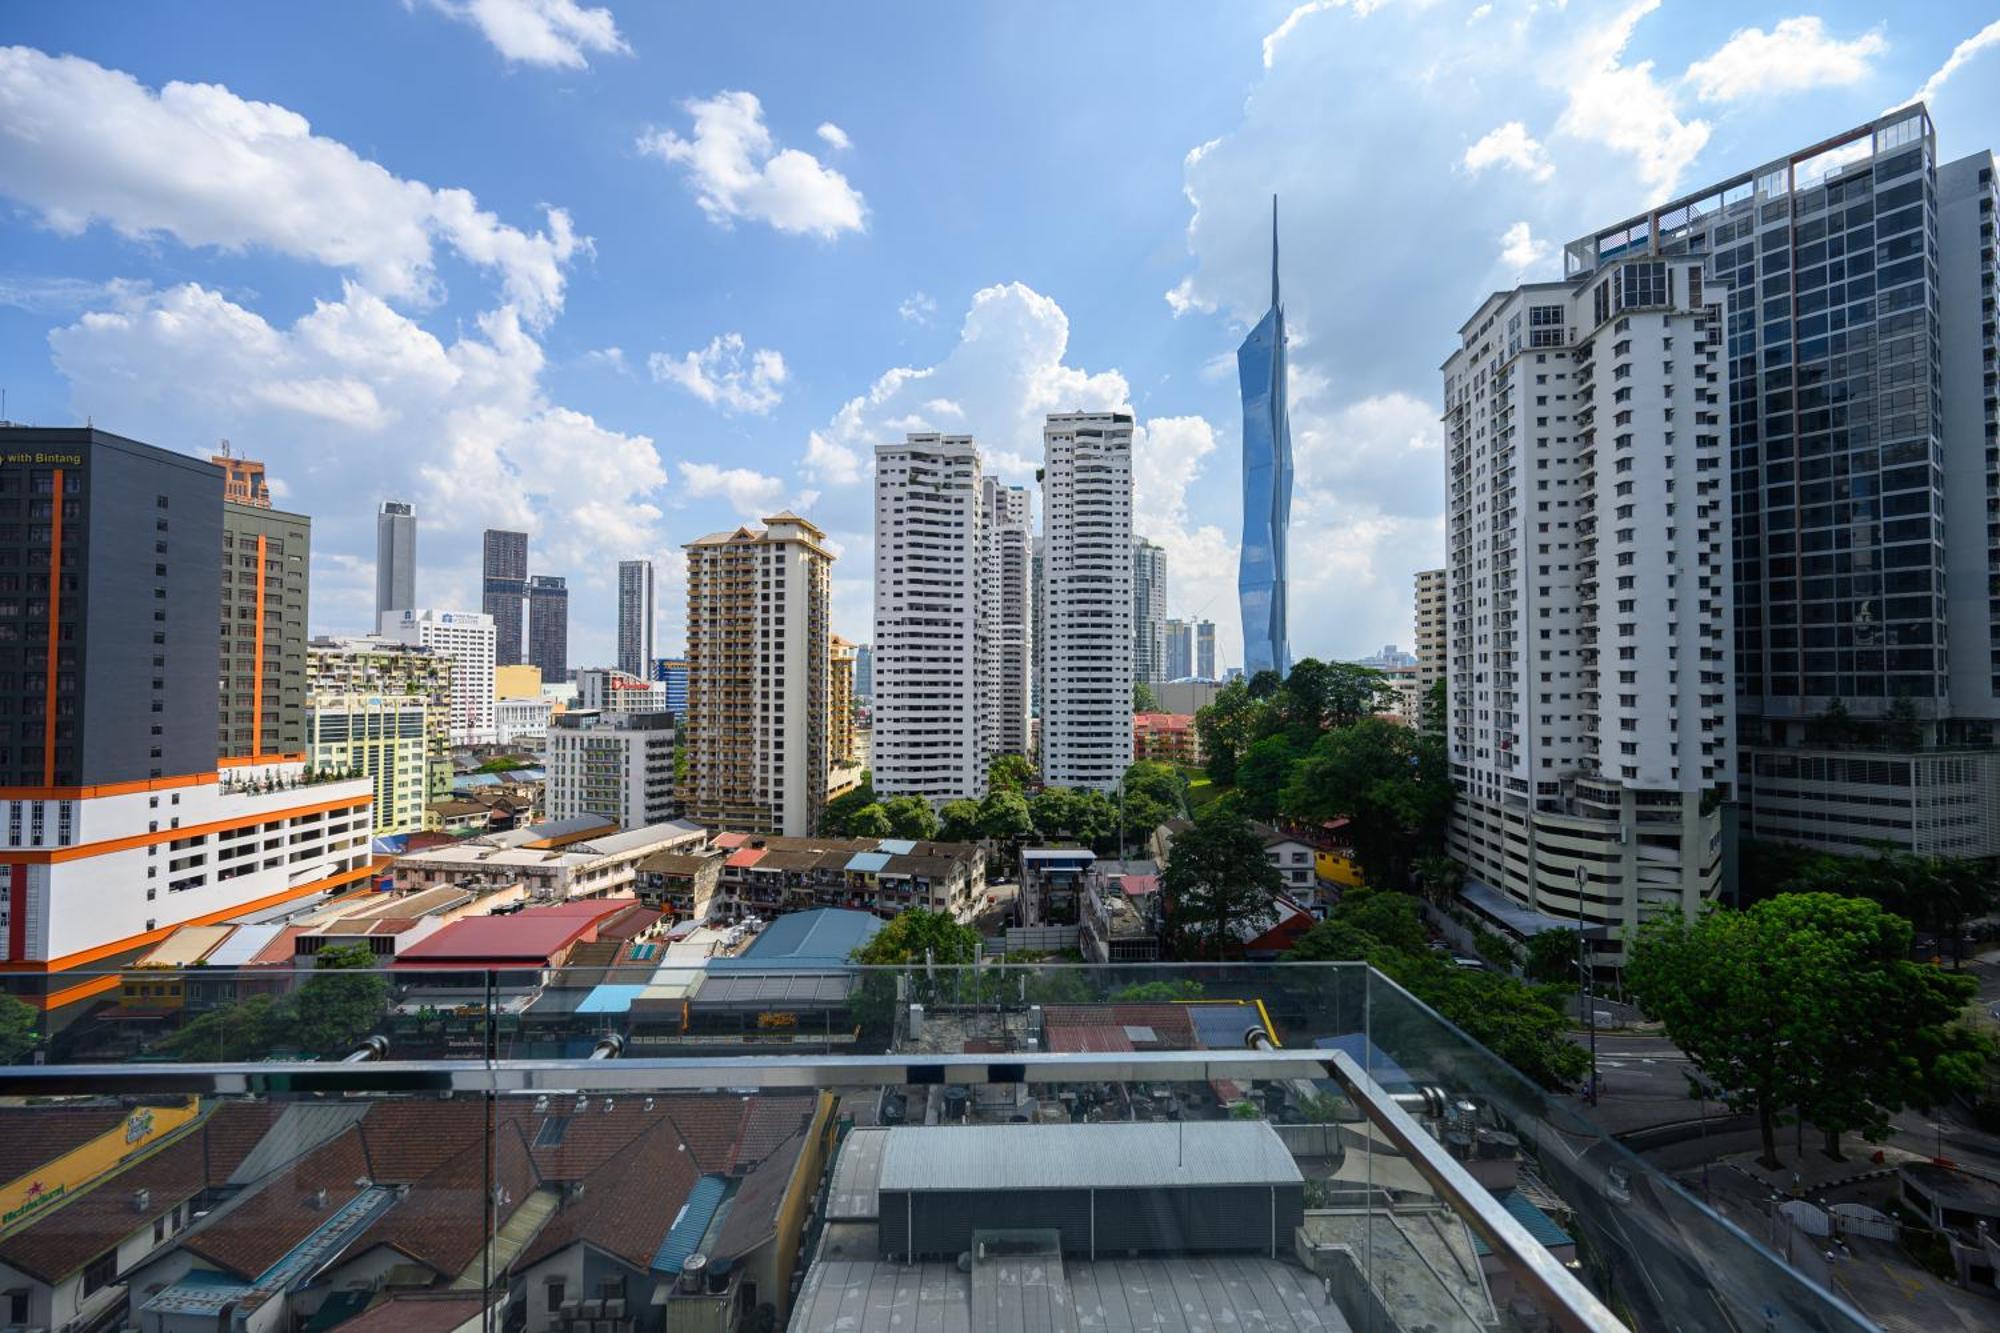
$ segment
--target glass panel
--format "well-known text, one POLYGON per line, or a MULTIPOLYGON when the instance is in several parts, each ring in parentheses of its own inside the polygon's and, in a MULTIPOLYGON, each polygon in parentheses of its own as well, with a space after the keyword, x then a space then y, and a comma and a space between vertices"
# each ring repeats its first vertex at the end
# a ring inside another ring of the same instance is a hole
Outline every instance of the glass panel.
POLYGON ((936 1303, 941 1327, 1000 1327, 1024 1308, 1126 1310, 1099 1328, 1173 1328, 1196 1297, 1248 1326, 1315 1328, 1863 1328, 1858 1317, 1603 1133, 1572 1095, 1540 1089, 1391 982, 1359 964, 1013 965, 891 969, 802 957, 791 967, 620 950, 610 963, 508 971, 276 968, 129 971, 50 1025, 29 1064, 0 1071, 0 1094, 50 1098, 0 1110, 0 1263, 20 1272, 79 1272, 76 1284, 28 1280, 29 1299, 88 1303, 30 1310, 28 1327, 80 1318, 159 1329, 282 1304, 273 1328, 411 1302, 374 1318, 414 1325, 416 1301, 512 1329, 835 1328, 889 1333, 903 1299, 936 1303), (217 1059, 257 1063, 246 1079, 175 1066, 217 1059))

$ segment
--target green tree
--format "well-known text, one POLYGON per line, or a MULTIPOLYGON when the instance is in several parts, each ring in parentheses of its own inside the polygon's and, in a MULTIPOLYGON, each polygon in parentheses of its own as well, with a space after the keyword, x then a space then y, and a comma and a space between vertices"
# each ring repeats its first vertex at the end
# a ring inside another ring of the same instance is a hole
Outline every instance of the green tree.
POLYGON ((983 836, 998 841, 1010 842, 1029 836, 1035 830, 1028 801, 1016 790, 1001 789, 990 791, 979 806, 979 830, 983 836))
POLYGON ((1336 663, 1328 665, 1322 714, 1326 726, 1335 728, 1350 726, 1393 705, 1393 691, 1385 674, 1377 669, 1350 663, 1336 663))
POLYGON ((863 809, 877 803, 872 787, 872 773, 864 772, 857 787, 827 802, 820 819, 820 833, 826 836, 872 836, 856 833, 852 827, 854 816, 863 809))
POLYGON ((1371 716, 1324 734, 1294 766, 1280 797, 1280 808, 1292 818, 1315 825, 1346 816, 1361 870, 1370 883, 1387 888, 1406 885, 1415 859, 1441 849, 1452 797, 1441 744, 1400 724, 1371 716))
POLYGON ((1669 1036, 1732 1109, 1757 1116, 1766 1166, 1778 1166, 1775 1129, 1790 1107, 1814 1122, 1837 1153, 1839 1135, 1853 1130, 1874 1138, 1886 1132, 1889 1117, 1905 1106, 1929 1104, 1975 1075, 1980 1043, 1951 1021, 1973 992, 1972 980, 1909 959, 1909 924, 1869 899, 1822 893, 1786 893, 1743 910, 1713 909, 1694 921, 1665 916, 1644 926, 1626 967, 1626 982, 1645 1011, 1664 1022, 1669 1036))
POLYGON ((1279 813, 1281 792, 1289 780, 1300 753, 1287 734, 1278 734, 1261 739, 1250 746, 1237 768, 1236 783, 1246 812, 1255 818, 1269 820, 1279 813))
POLYGON ((486 760, 478 766, 476 772, 495 774, 509 772, 533 766, 527 757, 516 755, 505 755, 486 760))
POLYGON ((1499 972, 1469 972, 1456 968, 1427 948, 1416 900, 1404 894, 1363 889, 1348 892, 1329 917, 1311 928, 1285 957, 1293 961, 1353 961, 1369 963, 1518 1070, 1549 1089, 1572 1086, 1587 1067, 1587 1055, 1568 1039, 1563 988, 1530 985, 1499 972))
POLYGON ((913 795, 892 796, 882 803, 882 808, 888 819, 893 837, 922 841, 936 838, 939 827, 937 815, 924 797, 913 795))
POLYGON ((1421 707, 1421 728, 1426 734, 1442 739, 1446 728, 1449 705, 1449 698, 1446 678, 1440 677, 1425 692, 1421 707))
POLYGON ((1195 723, 1205 757, 1205 771, 1212 781, 1219 785, 1233 784, 1239 756, 1251 741, 1250 729, 1258 710, 1244 682, 1237 680, 1223 687, 1211 702, 1197 710, 1195 723))
POLYGON ((1265 669, 1257 672, 1247 681, 1247 691, 1251 699, 1261 701, 1275 699, 1283 685, 1283 679, 1275 670, 1265 669))
POLYGON ((1923 744, 1925 729, 1913 699, 1906 690, 1896 695, 1886 715, 1882 728, 1883 741, 1887 744, 1898 749, 1913 750, 1918 748, 1923 744))
POLYGON ((33 1049, 39 1039, 38 1027, 39 1011, 33 1006, 10 996, 0 995, 0 1065, 16 1064, 33 1049))
POLYGON ((1440 853, 1418 856, 1413 864, 1413 870, 1425 899, 1437 907, 1446 907, 1454 900, 1464 881, 1464 867, 1450 856, 1440 853))
POLYGON ((159 1042, 159 1051, 183 1060, 224 1062, 268 1059, 274 1051, 292 1047, 292 998, 259 994, 203 1012, 159 1042))
POLYGON ((861 838, 886 838, 894 835, 894 830, 890 816, 882 803, 871 802, 854 811, 844 822, 844 826, 840 831, 840 835, 861 838))
POLYGON ((1204 808, 1193 825, 1175 836, 1161 877, 1166 899, 1168 933, 1178 958, 1222 957, 1234 943, 1237 928, 1267 926, 1276 919, 1274 900, 1284 887, 1281 872, 1267 860, 1262 840, 1241 812, 1238 800, 1226 797, 1204 808))
POLYGON ((1025 792, 1036 783, 1038 776, 1032 764, 1023 756, 1011 753, 1005 753, 995 756, 988 766, 988 792, 998 791, 1025 792))
POLYGON ((967 842, 977 840, 980 836, 981 807, 979 802, 967 799, 962 799, 945 803, 940 812, 938 837, 945 841, 967 842))
POLYGON ((870 940, 853 951, 853 961, 868 965, 907 965, 924 963, 927 959, 941 965, 964 966, 977 962, 981 948, 981 938, 976 930, 958 923, 947 913, 912 907, 886 923, 870 940))
POLYGON ((377 968, 377 960, 366 943, 327 947, 316 956, 314 973, 299 990, 294 1007, 293 1041, 302 1049, 328 1056, 345 1056, 373 1031, 385 1014, 389 985, 377 968))
POLYGON ((1529 980, 1551 984, 1574 984, 1579 978, 1580 935, 1575 929, 1556 929, 1540 932, 1528 940, 1524 970, 1529 980))
POLYGON ((1162 712, 1160 702, 1148 683, 1143 681, 1135 681, 1133 687, 1133 695, 1132 712, 1137 713, 1162 712))

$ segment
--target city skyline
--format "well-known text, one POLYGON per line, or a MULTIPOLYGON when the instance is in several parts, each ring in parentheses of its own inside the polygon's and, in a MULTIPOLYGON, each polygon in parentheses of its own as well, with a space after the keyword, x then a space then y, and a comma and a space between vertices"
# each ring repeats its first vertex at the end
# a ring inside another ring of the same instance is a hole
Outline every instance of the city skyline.
MULTIPOLYGON (((1553 273, 1576 219, 1610 219, 1928 92, 1950 157, 2000 139, 1995 54, 1973 16, 1832 6, 1797 24, 1783 5, 1667 17, 1645 5, 1577 4, 1517 16, 1473 6, 1296 6, 1283 2, 1180 15, 1140 97, 1081 91, 1057 113, 989 77, 1035 19, 954 13, 914 31, 883 16, 814 16, 791 43, 755 43, 749 18, 591 8, 612 36, 596 45, 563 31, 531 51, 421 5, 331 17, 246 8, 208 29, 142 11, 108 31, 85 5, 25 10, 8 53, 8 119, 33 124, 73 102, 105 113, 65 118, 50 151, 0 140, 10 262, 0 286, 0 339, 14 419, 98 424, 199 456, 227 436, 316 517, 313 633, 358 631, 373 623, 372 518, 385 495, 414 504, 423 523, 422 605, 478 606, 478 534, 489 526, 529 532, 541 567, 571 580, 577 664, 614 662, 616 561, 650 557, 660 570, 660 651, 681 643, 679 547, 693 536, 789 506, 821 523, 844 557, 833 594, 835 628, 865 638, 869 602, 868 453, 912 418, 988 441, 1000 480, 1029 485, 1045 412, 1130 407, 1137 422, 1135 527, 1169 550, 1179 614, 1216 618, 1225 658, 1234 656, 1238 407, 1226 359, 1264 301, 1268 194, 1284 195, 1297 480, 1293 564, 1293 656, 1343 659, 1407 634, 1412 570, 1439 563, 1444 528, 1433 374, 1465 294, 1553 273), (224 108, 282 127, 249 156, 248 177, 153 175, 114 152, 119 127, 200 153, 230 150, 224 108), (285 181, 360 198, 389 178, 409 201, 291 235, 274 221, 285 181), (1097 174, 1116 184, 1121 209, 1087 245, 1073 217, 1028 207, 1040 182, 1097 174), (925 118, 880 95, 885 69, 937 68, 928 50, 979 48, 985 33, 1002 48, 967 81, 925 75, 925 118), (948 230, 922 208, 937 160, 974 205, 948 230), (741 145, 751 188, 703 175, 704 150, 741 145), (837 33, 868 59, 836 71, 801 59, 837 33), (1336 127, 1403 116, 1402 142, 1356 142, 1336 127), (379 61, 386 95, 360 100, 341 71, 379 61), (812 168, 789 194, 762 171, 782 151, 812 168), (1576 53, 1529 82, 1504 76, 1546 53, 1576 53), (1464 95, 1441 107, 1424 72, 1445 69, 1464 95), (416 137, 441 93, 464 117, 416 137), (1001 142, 983 124, 995 99, 1018 123, 1001 142), (1621 101, 1643 111, 1615 133, 1603 110, 1621 101), (627 296, 673 286, 673 310, 627 296), (1782 62, 1785 80, 1743 74, 1782 62)), ((1115 15, 1061 15, 1060 77, 1119 26, 1115 15)))

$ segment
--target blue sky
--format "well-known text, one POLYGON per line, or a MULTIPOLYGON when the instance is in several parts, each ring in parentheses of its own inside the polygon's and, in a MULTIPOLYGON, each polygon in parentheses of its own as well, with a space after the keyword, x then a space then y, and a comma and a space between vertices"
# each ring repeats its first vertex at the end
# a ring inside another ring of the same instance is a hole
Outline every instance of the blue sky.
POLYGON ((0 21, 0 376, 11 420, 96 425, 193 453, 224 437, 273 469, 285 503, 316 519, 314 630, 365 629, 372 601, 373 509, 382 498, 414 499, 421 512, 419 600, 476 606, 478 531, 499 524, 531 531, 531 569, 571 578, 573 663, 611 659, 616 560, 644 553, 661 563, 661 651, 681 646, 681 543, 791 505, 821 523, 837 546, 835 630, 869 637, 871 445, 917 427, 974 433, 1000 475, 1030 483, 1046 411, 1130 405, 1139 418, 1137 526, 1170 550, 1170 612, 1216 618, 1225 662, 1241 661, 1234 595, 1239 414, 1231 353, 1266 298, 1269 195, 1281 194, 1298 480, 1293 527, 1293 651, 1347 657, 1410 640, 1410 573, 1443 560, 1436 367, 1487 290, 1557 272, 1562 243, 1656 202, 1843 130, 1927 90, 1947 158, 2000 143, 2000 5, 1342 0, 1133 5, 713 4, 508 0, 10 5, 0 21))

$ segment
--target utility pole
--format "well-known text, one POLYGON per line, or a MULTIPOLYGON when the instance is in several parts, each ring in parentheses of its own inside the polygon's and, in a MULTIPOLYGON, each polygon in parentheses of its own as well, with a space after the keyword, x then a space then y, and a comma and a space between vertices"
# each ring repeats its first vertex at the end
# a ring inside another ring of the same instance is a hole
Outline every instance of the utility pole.
POLYGON ((1591 984, 1591 970, 1586 958, 1588 938, 1579 920, 1577 965, 1579 977, 1579 1004, 1584 1009, 1589 1035, 1590 1068, 1588 1101, 1594 1107, 1598 1106, 1599 1084, 1594 999, 1591 984))

